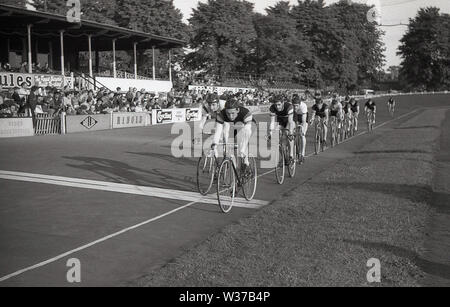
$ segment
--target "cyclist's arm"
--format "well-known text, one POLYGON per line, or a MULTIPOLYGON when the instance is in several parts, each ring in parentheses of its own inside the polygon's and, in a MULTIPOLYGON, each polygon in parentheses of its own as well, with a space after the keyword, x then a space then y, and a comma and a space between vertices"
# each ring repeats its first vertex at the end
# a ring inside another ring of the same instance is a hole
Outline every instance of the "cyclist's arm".
POLYGON ((203 131, 204 126, 208 118, 208 115, 207 114, 203 114, 202 117, 202 118, 199 125, 200 130, 203 131))
POLYGON ((292 112, 291 115, 290 113, 288 117, 289 129, 289 134, 292 135, 293 135, 295 127, 294 116, 294 115, 292 112))
POLYGON ((316 114, 316 111, 313 109, 311 113, 310 125, 311 124, 314 122, 316 114))
POLYGON ((270 121, 269 132, 271 136, 274 130, 276 125, 276 115, 273 113, 271 113, 271 123, 270 121))

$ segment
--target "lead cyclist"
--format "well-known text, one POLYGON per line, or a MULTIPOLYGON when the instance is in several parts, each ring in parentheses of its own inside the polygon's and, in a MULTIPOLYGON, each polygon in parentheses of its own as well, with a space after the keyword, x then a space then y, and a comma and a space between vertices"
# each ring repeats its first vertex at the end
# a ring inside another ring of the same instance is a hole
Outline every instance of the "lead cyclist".
POLYGON ((229 132, 231 125, 241 123, 244 125, 241 131, 240 137, 238 141, 239 155, 243 162, 241 165, 242 169, 241 170, 244 174, 249 168, 249 162, 248 149, 250 138, 252 134, 252 122, 255 122, 251 112, 246 108, 240 105, 237 99, 233 97, 229 97, 225 105, 224 110, 218 113, 216 120, 216 126, 213 144, 212 144, 211 148, 215 151, 223 133, 224 140, 227 141, 229 137, 229 132))

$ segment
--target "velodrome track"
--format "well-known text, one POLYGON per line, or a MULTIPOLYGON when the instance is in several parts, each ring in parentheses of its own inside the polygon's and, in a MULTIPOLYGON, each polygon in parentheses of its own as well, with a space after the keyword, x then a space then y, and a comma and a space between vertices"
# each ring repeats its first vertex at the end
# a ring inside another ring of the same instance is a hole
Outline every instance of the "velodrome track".
MULTIPOLYGON (((0 286, 73 286, 66 281, 67 259, 78 258, 81 265, 81 286, 119 286, 138 278, 144 273, 163 265, 229 224, 254 213, 259 206, 269 204, 346 156, 379 137, 383 130, 397 125, 413 117, 424 107, 450 106, 450 95, 397 96, 398 105, 396 117, 392 120, 387 113, 386 98, 378 99, 377 128, 372 135, 362 134, 318 156, 309 157, 306 164, 299 168, 295 178, 287 180, 283 186, 276 185, 274 174, 261 169, 255 203, 234 208, 229 215, 222 214, 213 201, 201 200, 196 191, 195 179, 196 159, 174 158, 171 154, 171 143, 177 136, 170 134, 170 126, 161 126, 105 131, 59 136, 45 136, 0 140, 0 183, 2 187, 0 195, 0 286)), ((312 128, 308 134, 308 154, 312 152, 312 128)), ((257 116, 258 121, 268 120, 268 116, 257 116)), ((365 131, 364 122, 360 121, 360 131, 365 131)))

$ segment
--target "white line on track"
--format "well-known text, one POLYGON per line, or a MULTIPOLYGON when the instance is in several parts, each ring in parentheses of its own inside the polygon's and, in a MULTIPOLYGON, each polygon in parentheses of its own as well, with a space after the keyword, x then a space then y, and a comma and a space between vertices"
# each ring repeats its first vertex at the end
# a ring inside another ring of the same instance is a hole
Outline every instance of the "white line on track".
MULTIPOLYGON (((31 174, 12 172, 0 171, 0 178, 9 179, 16 177, 12 180, 26 181, 39 180, 48 180, 54 182, 50 184, 64 185, 68 185, 72 186, 76 184, 85 186, 84 188, 103 190, 114 189, 114 192, 127 193, 131 194, 146 193, 153 192, 153 196, 162 191, 170 191, 169 190, 146 187, 133 186, 129 185, 121 184, 71 178, 51 176, 31 174), (8 176, 11 178, 3 178, 8 176)), ((52 258, 2 277, 0 277, 0 282, 4 281, 27 272, 44 266, 59 260, 77 252, 81 251, 88 248, 125 233, 138 228, 182 210, 200 202, 206 202, 211 196, 199 198, 197 194, 197 200, 191 202, 185 205, 143 222, 119 231, 77 248, 64 253, 52 258)), ((379 125, 374 128, 374 130, 407 116, 417 111, 417 109, 408 113, 379 125)), ((366 134, 368 132, 363 132, 355 136, 344 141, 343 143, 347 142, 356 137, 366 134)), ((272 170, 257 176, 263 177, 275 171, 272 170)), ((314 156, 312 153, 306 157, 314 156)), ((185 193, 190 192, 178 191, 176 193, 180 192, 185 193)), ((261 203, 255 205, 261 207, 261 203)), ((141 195, 149 195, 147 194, 138 194, 141 195)), ((180 199, 179 194, 177 199, 180 199)))
MULTIPOLYGON (((30 182, 37 183, 88 189, 105 191, 145 196, 186 201, 191 202, 193 201, 206 204, 217 205, 217 199, 211 195, 203 197, 199 196, 199 193, 177 190, 165 189, 152 187, 132 185, 108 182, 98 181, 83 179, 44 175, 0 170, 0 179, 30 182)), ((237 198, 234 205, 238 207, 253 209, 259 209, 268 203, 267 201, 255 200, 248 202, 245 199, 237 198)))

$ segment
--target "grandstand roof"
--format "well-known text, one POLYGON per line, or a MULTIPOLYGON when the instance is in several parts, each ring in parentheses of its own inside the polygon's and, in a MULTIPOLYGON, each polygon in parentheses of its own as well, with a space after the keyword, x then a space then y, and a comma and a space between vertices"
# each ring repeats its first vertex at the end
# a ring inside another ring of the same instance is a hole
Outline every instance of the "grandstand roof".
POLYGON ((66 16, 38 11, 34 11, 7 5, 0 4, 0 37, 27 37, 27 25, 32 24, 32 36, 52 40, 59 40, 59 31, 64 30, 65 40, 65 44, 69 44, 70 48, 74 48, 79 51, 88 51, 88 41, 87 36, 92 34, 93 49, 100 51, 110 51, 112 48, 112 40, 116 38, 116 50, 129 50, 133 49, 133 43, 138 42, 137 49, 141 50, 155 48, 160 49, 179 48, 184 46, 186 42, 180 40, 114 26, 83 20, 79 23, 71 23, 66 20, 66 16))

